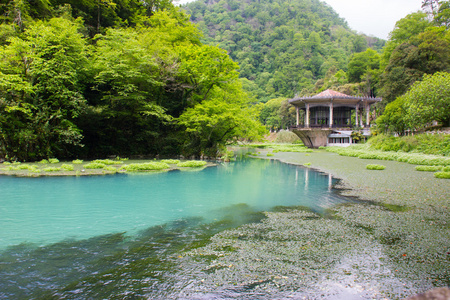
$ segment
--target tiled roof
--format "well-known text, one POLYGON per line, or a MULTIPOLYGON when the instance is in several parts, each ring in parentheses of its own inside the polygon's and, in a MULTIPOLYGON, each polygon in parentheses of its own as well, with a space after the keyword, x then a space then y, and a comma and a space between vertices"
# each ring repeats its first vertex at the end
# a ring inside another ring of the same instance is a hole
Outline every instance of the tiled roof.
POLYGON ((324 91, 312 97, 314 98, 318 97, 316 98, 339 97, 350 97, 350 96, 339 92, 328 89, 324 91))

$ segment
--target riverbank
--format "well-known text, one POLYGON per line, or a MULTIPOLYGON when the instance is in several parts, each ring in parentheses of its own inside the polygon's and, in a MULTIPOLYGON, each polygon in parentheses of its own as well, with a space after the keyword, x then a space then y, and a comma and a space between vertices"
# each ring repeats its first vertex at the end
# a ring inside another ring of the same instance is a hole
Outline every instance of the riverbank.
POLYGON ((271 150, 261 150, 257 157, 275 159, 288 163, 308 166, 333 175, 341 180, 335 187, 344 195, 359 198, 359 203, 335 207, 323 216, 298 208, 266 213, 267 218, 260 223, 247 225, 215 235, 208 245, 186 253, 179 259, 183 269, 189 270, 189 266, 202 262, 205 273, 193 279, 195 284, 184 289, 182 294, 188 298, 201 299, 225 294, 231 297, 238 295, 242 298, 279 299, 289 298, 302 299, 401 299, 437 287, 450 285, 450 219, 449 214, 450 184, 448 180, 435 178, 431 172, 417 172, 414 165, 393 161, 364 160, 352 157, 346 157, 323 151, 311 153, 299 153, 279 152, 267 157, 271 150), (366 164, 384 164, 387 168, 381 171, 367 170, 366 164))

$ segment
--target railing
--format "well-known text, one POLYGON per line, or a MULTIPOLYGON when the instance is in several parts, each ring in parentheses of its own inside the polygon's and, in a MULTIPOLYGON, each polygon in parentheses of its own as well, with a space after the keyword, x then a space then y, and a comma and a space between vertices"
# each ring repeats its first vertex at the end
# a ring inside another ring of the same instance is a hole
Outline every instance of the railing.
MULTIPOLYGON (((300 124, 302 125, 292 126, 291 129, 328 129, 331 127, 327 124, 311 124, 308 126, 309 125, 300 124)), ((330 128, 335 129, 348 129, 346 130, 357 128, 353 126, 345 124, 335 124, 330 128)), ((365 125, 361 128, 370 128, 366 125, 365 125)), ((360 128, 362 127, 357 127, 360 128)))

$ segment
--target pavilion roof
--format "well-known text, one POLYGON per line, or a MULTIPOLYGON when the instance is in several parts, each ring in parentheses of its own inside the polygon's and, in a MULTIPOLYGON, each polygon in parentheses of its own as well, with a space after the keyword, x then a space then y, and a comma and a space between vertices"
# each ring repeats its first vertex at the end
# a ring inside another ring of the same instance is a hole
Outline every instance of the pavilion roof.
POLYGON ((328 101, 334 101, 336 100, 342 102, 340 103, 346 102, 353 103, 362 101, 369 102, 370 104, 381 101, 381 98, 369 97, 359 97, 351 96, 332 90, 328 89, 314 96, 302 97, 295 97, 289 100, 290 104, 297 105, 307 103, 321 102, 328 101))

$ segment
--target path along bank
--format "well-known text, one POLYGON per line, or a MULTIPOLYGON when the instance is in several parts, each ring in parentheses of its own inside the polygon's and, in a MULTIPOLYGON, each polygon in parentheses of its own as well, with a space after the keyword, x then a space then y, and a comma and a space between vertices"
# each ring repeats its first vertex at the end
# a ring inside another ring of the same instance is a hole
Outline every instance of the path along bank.
POLYGON ((432 172, 417 172, 414 165, 393 161, 382 161, 341 156, 323 151, 308 153, 278 152, 267 158, 268 149, 260 151, 259 158, 276 159, 286 163, 304 165, 328 173, 341 180, 335 187, 344 195, 359 198, 360 202, 336 207, 323 216, 299 208, 267 213, 267 218, 261 223, 247 225, 215 235, 207 246, 189 252, 180 257, 180 264, 188 268, 192 261, 203 263, 205 274, 193 279, 196 284, 183 289, 181 294, 192 298, 233 296, 264 299, 401 299, 437 287, 450 286, 450 180, 435 178, 432 172), (387 168, 381 171, 367 170, 365 166, 374 163, 383 164, 387 168))

